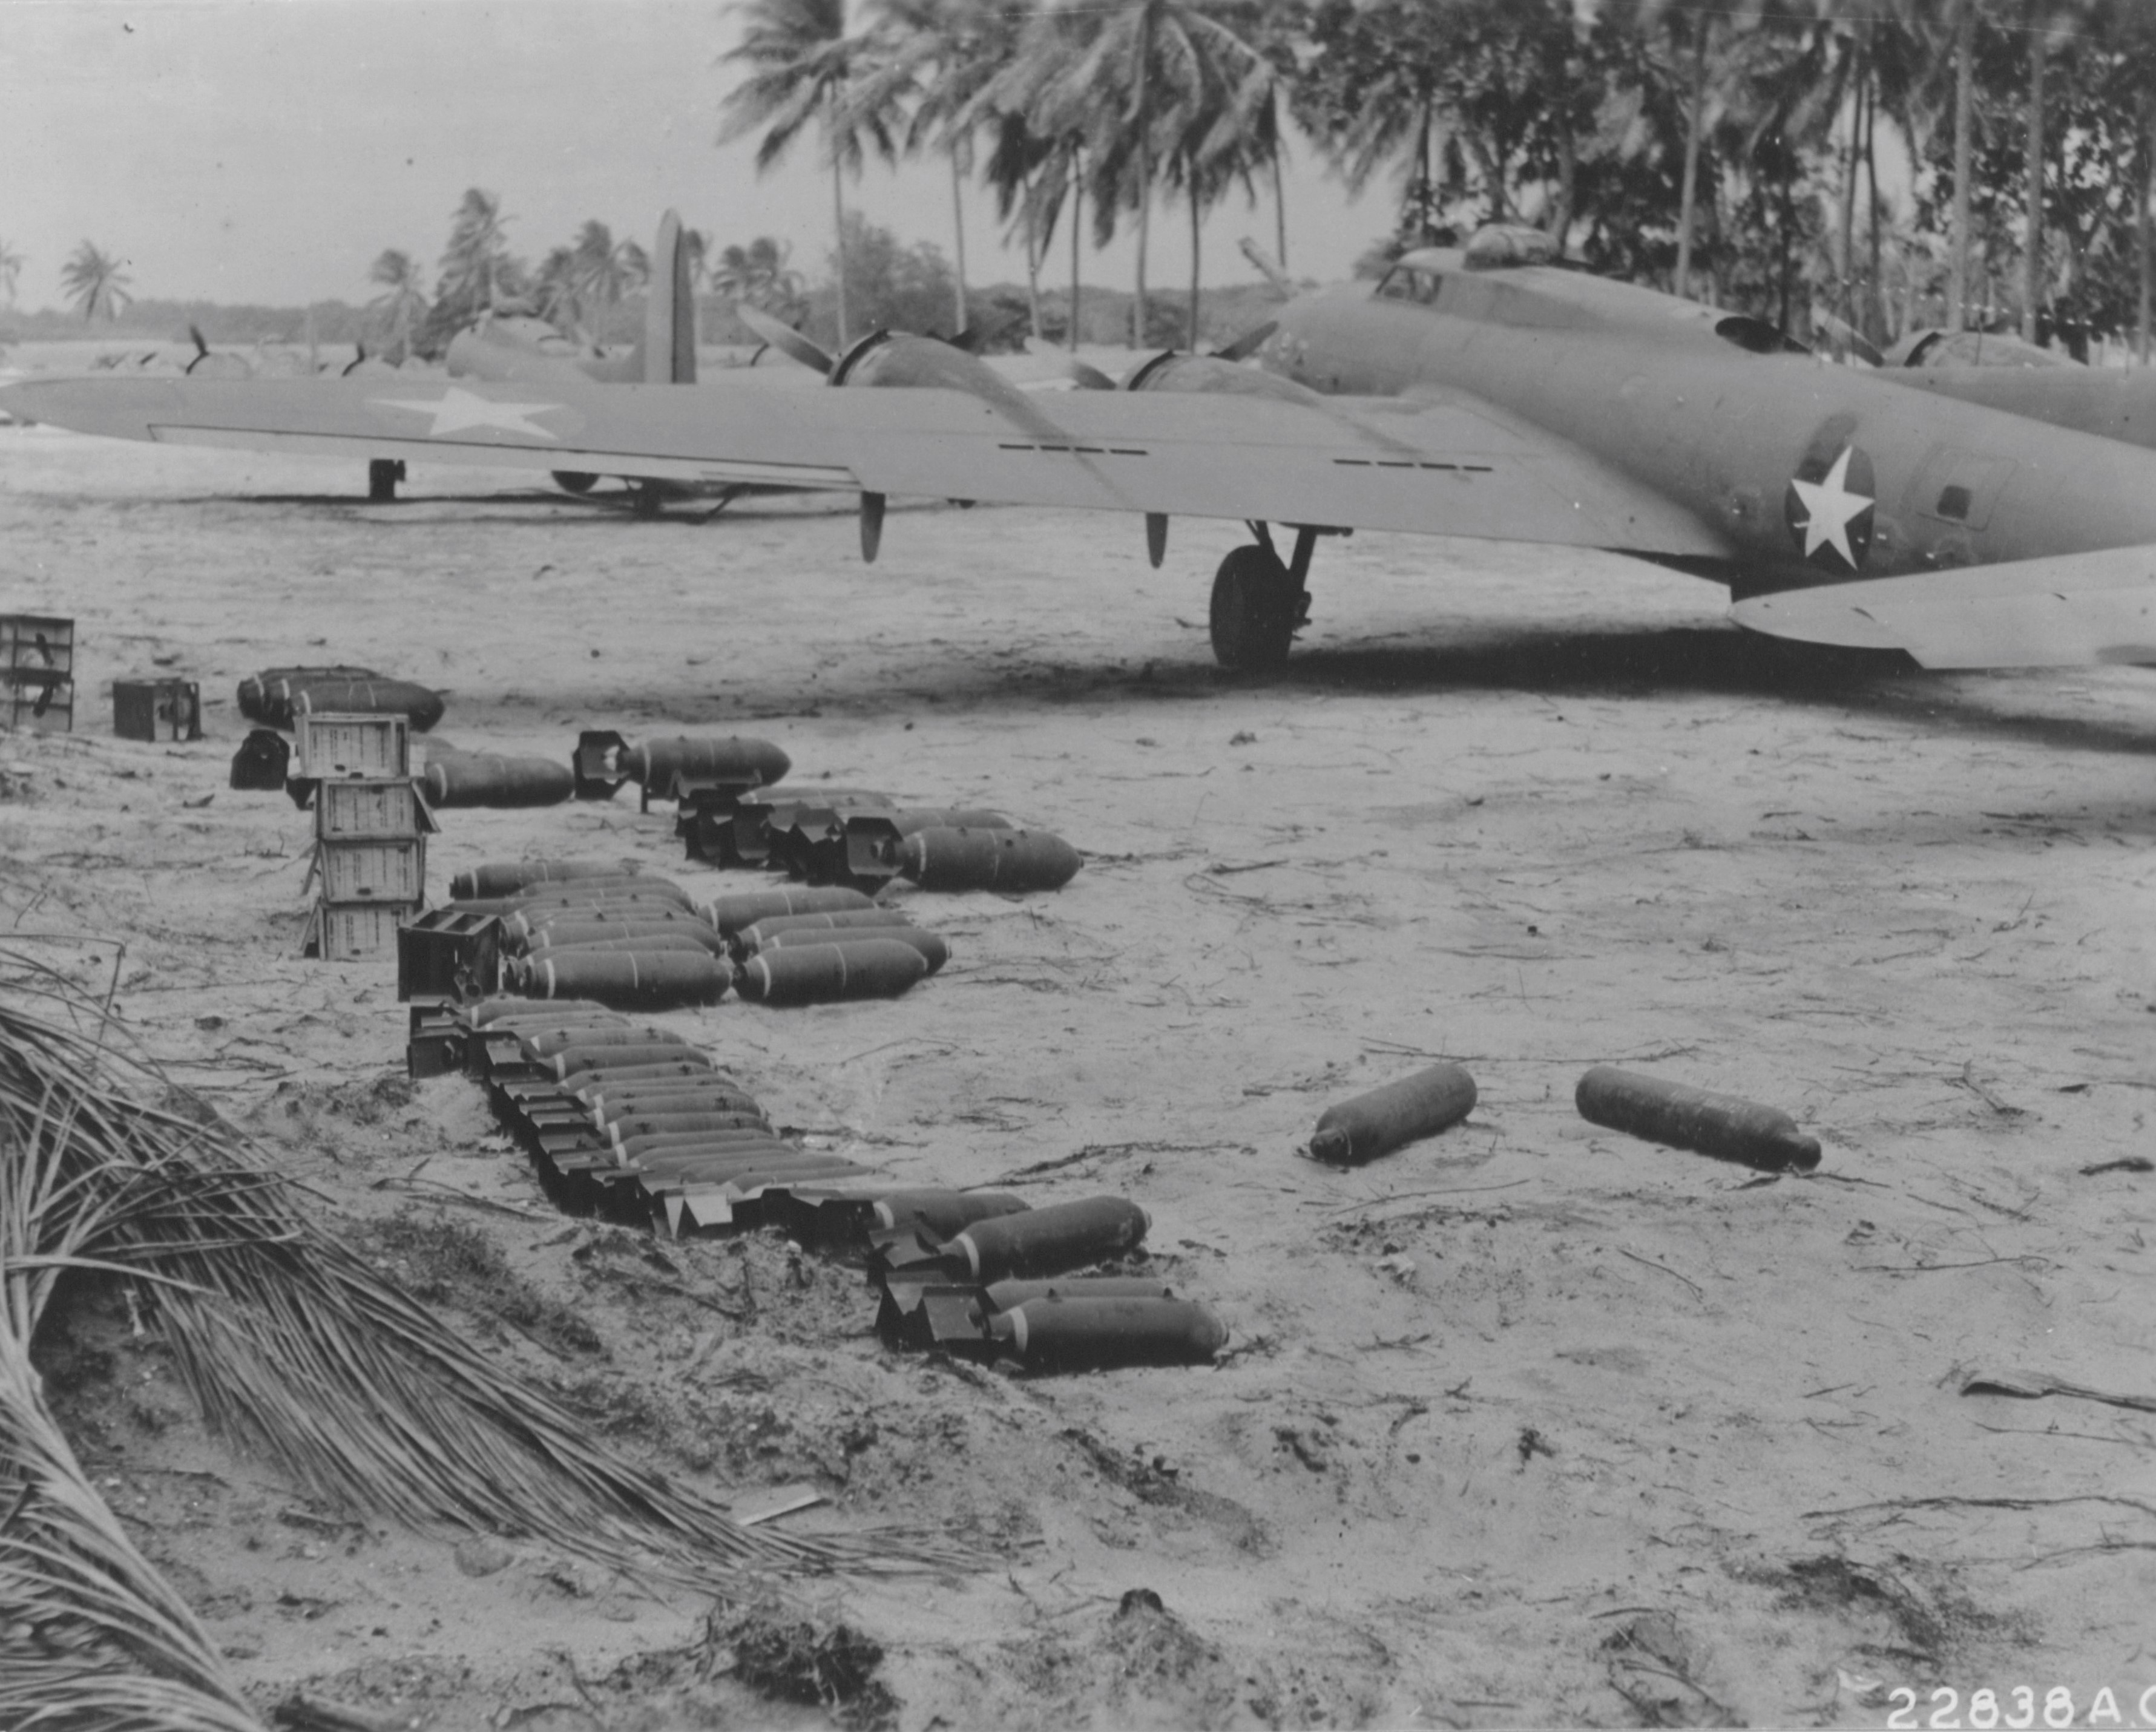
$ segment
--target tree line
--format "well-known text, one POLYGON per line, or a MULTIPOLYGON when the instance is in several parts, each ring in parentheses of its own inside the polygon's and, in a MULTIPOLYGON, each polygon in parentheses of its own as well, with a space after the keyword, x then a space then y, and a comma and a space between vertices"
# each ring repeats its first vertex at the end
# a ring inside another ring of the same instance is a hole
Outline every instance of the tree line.
POLYGON ((1353 191, 1389 177, 1395 219, 1363 266, 1493 221, 1535 223, 1589 266, 1769 318, 1787 330, 1881 345, 1913 324, 2017 325, 2035 341, 2134 331, 2146 355, 2156 11, 2143 0, 867 0, 853 18, 844 0, 747 0, 719 141, 755 136, 760 171, 813 129, 830 173, 844 296, 844 184, 870 157, 943 156, 953 185, 954 317, 965 321, 964 184, 981 180, 1025 258, 1039 332, 1040 280, 1060 225, 1069 236, 1074 304, 1081 226, 1101 245, 1127 223, 1137 243, 1131 341, 1147 342, 1151 222, 1157 205, 1180 202, 1190 228, 1190 344, 1195 345, 1199 232, 1210 210, 1234 191, 1274 203, 1276 251, 1286 264, 1282 161, 1294 123, 1353 191), (1881 120, 1907 170, 1881 187, 1881 120))

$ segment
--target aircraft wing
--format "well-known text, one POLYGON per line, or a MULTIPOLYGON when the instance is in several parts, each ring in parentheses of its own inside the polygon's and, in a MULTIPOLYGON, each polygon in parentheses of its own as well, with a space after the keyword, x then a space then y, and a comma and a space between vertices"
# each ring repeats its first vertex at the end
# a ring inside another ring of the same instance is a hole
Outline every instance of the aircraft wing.
POLYGON ((2156 663, 2156 547, 2129 547, 1774 592, 1745 599, 1731 608, 1737 623, 1773 635, 1857 648, 1901 648, 1928 669, 1955 669, 2156 663))
POLYGON ((793 388, 766 380, 726 380, 711 388, 378 377, 269 381, 99 379, 28 382, 0 392, 0 404, 22 417, 90 433, 167 443, 821 489, 1548 542, 1665 555, 1727 557, 1729 544, 1686 510, 1560 438, 1514 421, 1475 399, 1327 399, 1317 404, 1235 393, 1081 392, 995 401, 948 388, 793 388))

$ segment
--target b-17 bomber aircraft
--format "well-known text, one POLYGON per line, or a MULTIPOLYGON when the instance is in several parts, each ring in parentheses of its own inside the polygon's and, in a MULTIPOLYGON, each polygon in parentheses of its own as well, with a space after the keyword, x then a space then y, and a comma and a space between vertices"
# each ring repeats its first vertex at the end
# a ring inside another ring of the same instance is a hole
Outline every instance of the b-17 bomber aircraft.
POLYGON ((796 389, 748 374, 698 389, 590 382, 569 369, 501 382, 120 380, 28 382, 0 392, 0 407, 84 432, 186 443, 845 490, 860 494, 864 554, 875 557, 887 499, 894 494, 1142 514, 1156 565, 1175 514, 1247 520, 1255 537, 1222 561, 1213 583, 1209 628, 1216 657, 1234 670, 1277 668, 1307 614, 1313 555, 1323 537, 1357 528, 1587 546, 1639 556, 1728 585, 1741 624, 1795 639, 1905 650, 1935 668, 2156 661, 2156 452, 1820 361, 1758 320, 1563 267, 1536 231, 1497 228, 1456 248, 1409 252, 1383 277, 1301 296, 1223 356, 1158 355, 1116 387, 1031 395, 951 343, 878 332, 832 361, 824 388, 796 389))

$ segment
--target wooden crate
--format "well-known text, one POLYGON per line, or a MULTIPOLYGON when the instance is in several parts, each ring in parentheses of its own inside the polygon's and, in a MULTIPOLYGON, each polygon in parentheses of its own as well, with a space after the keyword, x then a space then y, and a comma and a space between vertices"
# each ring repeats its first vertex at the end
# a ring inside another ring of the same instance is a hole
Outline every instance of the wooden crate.
POLYGON ((375 903, 351 904, 325 902, 316 904, 311 920, 304 955, 332 961, 393 957, 399 921, 412 912, 411 908, 375 903))
POLYGON ((322 902, 335 904, 371 902, 413 907, 424 899, 425 842, 422 837, 317 841, 312 875, 320 882, 322 902))
POLYGON ((403 778, 409 776, 409 721, 405 716, 301 711, 293 718, 297 745, 294 776, 308 779, 351 778, 403 778))
POLYGON ((68 617, 28 615, 0 615, 0 723, 11 730, 28 729, 33 731, 71 731, 74 710, 74 621, 68 617))
POLYGON ((414 783, 404 778, 357 778, 322 781, 315 794, 316 834, 324 840, 347 840, 362 838, 408 838, 435 833, 436 823, 414 783))

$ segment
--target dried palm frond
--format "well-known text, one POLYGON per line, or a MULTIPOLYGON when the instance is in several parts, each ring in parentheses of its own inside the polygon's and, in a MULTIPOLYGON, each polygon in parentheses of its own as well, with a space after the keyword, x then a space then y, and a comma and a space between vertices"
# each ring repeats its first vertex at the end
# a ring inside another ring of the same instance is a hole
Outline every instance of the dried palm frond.
POLYGON ((256 1728, 214 1646, 189 1609, 129 1539, 78 1463, 47 1405, 29 1344, 55 1279, 75 1265, 106 1217, 100 1204, 125 1191, 126 1181, 116 1166, 69 1175, 65 1107, 48 1092, 0 1126, 0 1724, 220 1732, 256 1728))
POLYGON ((977 1560, 945 1540, 892 1529, 852 1536, 793 1537, 742 1526, 708 1500, 621 1457, 547 1396, 494 1366, 450 1326, 398 1289, 303 1211, 291 1186, 264 1169, 239 1132, 161 1079, 145 1061, 110 1049, 120 1031, 96 1003, 69 991, 48 995, 74 1017, 74 1028, 0 1003, 0 1215, 7 1218, 9 1288, 21 1289, 24 1341, 59 1270, 89 1262, 151 1279, 161 1330, 209 1424, 264 1452, 316 1495, 359 1514, 389 1515, 426 1532, 472 1530, 538 1537, 572 1555, 634 1577, 732 1594, 765 1571, 969 1567, 977 1560), (157 1084, 187 1110, 162 1111, 127 1090, 157 1084))

